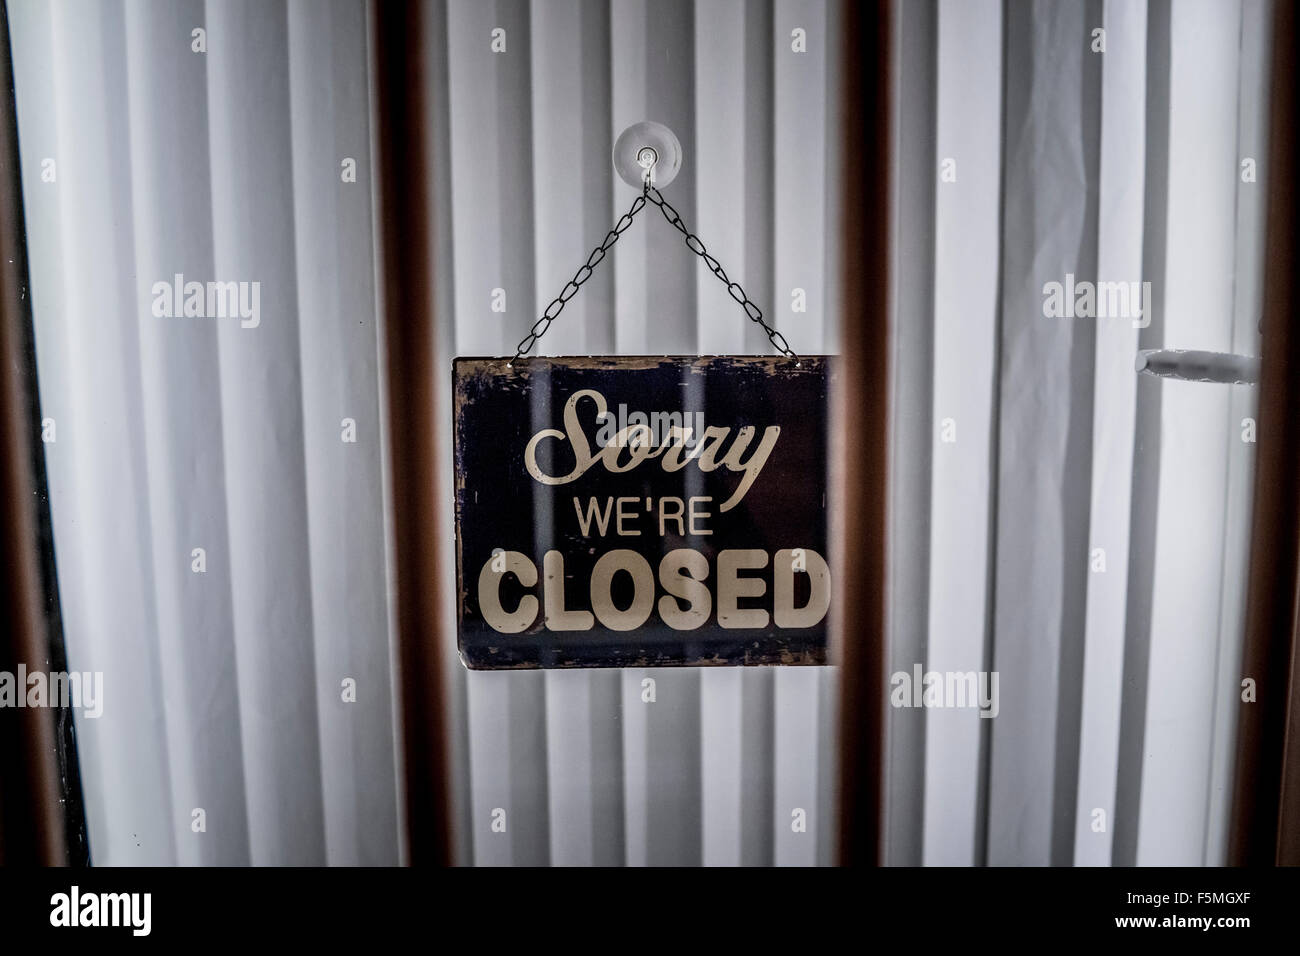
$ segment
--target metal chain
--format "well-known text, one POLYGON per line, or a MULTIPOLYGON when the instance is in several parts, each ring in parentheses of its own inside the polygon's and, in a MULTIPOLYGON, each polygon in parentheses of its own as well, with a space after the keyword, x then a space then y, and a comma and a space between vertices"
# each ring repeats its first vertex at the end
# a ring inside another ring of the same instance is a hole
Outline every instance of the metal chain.
POLYGON ((628 211, 619 219, 600 244, 592 253, 554 300, 550 302, 539 319, 533 324, 528 333, 519 343, 511 364, 532 349, 537 340, 547 332, 551 324, 559 315, 567 303, 591 276, 595 267, 600 263, 619 238, 632 224, 636 216, 646 206, 646 197, 643 191, 634 201, 628 211))
POLYGON ((677 211, 651 183, 648 174, 641 195, 636 197, 628 211, 621 217, 556 298, 552 300, 518 345, 514 356, 509 365, 529 352, 592 274, 594 269, 649 202, 657 206, 667 222, 684 236, 687 247, 701 258, 713 273, 727 288, 728 293, 744 310, 749 318, 761 326, 776 350, 797 362, 800 358, 790 348, 783 335, 766 323, 758 306, 750 300, 739 283, 730 280, 720 263, 709 253, 700 239, 688 230, 677 211))
POLYGON ((799 357, 789 346, 784 336, 765 321, 761 309, 751 301, 739 283, 730 279, 721 265, 707 250, 702 241, 686 227, 676 209, 664 199, 660 191, 647 182, 642 193, 659 208, 667 222, 675 228, 684 236, 687 247, 702 259, 711 271, 727 288, 728 293, 744 310, 749 319, 761 326, 772 345, 777 351, 799 362, 799 357))

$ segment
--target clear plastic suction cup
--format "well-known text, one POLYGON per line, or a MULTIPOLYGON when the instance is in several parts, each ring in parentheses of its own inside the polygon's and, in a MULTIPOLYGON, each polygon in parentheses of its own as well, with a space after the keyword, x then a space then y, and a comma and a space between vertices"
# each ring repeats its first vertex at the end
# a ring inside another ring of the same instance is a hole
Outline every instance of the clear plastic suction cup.
POLYGON ((666 187, 677 175, 681 167, 682 153, 680 142, 673 132, 662 124, 650 121, 641 121, 625 129, 618 138, 614 146, 612 156, 614 168, 623 181, 637 188, 641 188, 648 170, 651 176, 651 184, 658 188, 666 187))

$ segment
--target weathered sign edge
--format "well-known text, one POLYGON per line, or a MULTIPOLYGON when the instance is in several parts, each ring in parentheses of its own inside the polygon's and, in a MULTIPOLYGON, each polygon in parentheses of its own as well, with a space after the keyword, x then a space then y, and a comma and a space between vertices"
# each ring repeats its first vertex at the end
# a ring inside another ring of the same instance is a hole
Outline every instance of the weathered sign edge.
POLYGON ((459 459, 461 439, 459 424, 464 398, 457 386, 457 374, 459 365, 486 363, 502 371, 517 365, 523 366, 562 363, 570 366, 600 368, 650 368, 667 361, 696 365, 722 359, 742 361, 748 363, 764 362, 773 366, 799 367, 803 362, 823 361, 827 366, 829 386, 834 384, 833 362, 840 355, 830 354, 801 355, 797 362, 784 355, 726 354, 563 355, 531 356, 512 358, 508 356, 454 356, 451 364, 453 458, 453 525, 456 567, 456 655, 466 670, 480 672, 515 670, 560 670, 571 669, 612 670, 641 667, 674 668, 742 666, 747 667, 833 666, 829 658, 829 645, 814 651, 788 655, 787 659, 738 664, 733 661, 706 658, 666 662, 647 659, 615 664, 588 664, 547 667, 535 662, 519 661, 488 667, 468 661, 460 640, 460 630, 463 624, 464 590, 460 497, 464 481, 454 465, 459 459))

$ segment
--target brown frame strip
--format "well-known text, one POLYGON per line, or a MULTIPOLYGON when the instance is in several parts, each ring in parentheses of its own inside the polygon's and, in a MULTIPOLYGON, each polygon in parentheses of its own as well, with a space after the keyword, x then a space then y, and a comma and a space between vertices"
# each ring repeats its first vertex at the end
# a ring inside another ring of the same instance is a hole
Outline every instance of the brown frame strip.
POLYGON ((439 497, 439 430, 436 418, 437 344, 434 329, 430 199, 427 186, 432 180, 426 139, 424 29, 425 3, 372 3, 377 94, 382 277, 386 355, 393 540, 408 860, 411 864, 450 865, 451 857, 446 770, 448 752, 441 659, 441 608, 444 597, 439 554, 442 521, 439 497))
POLYGON ((840 359, 835 384, 831 485, 838 534, 834 544, 837 613, 833 626, 833 660, 840 665, 839 862, 844 865, 878 865, 882 862, 885 722, 885 606, 889 319, 892 300, 891 243, 894 41, 894 0, 849 1, 842 7, 843 89, 840 148, 844 182, 842 286, 843 322, 840 359))

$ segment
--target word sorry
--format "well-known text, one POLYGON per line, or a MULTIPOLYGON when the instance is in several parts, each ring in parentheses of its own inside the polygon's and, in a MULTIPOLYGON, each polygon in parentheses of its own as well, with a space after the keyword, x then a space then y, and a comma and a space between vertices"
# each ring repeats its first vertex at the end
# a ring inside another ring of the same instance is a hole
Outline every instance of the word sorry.
MULTIPOLYGON (((559 551, 548 551, 543 558, 542 600, 528 591, 538 584, 537 564, 520 552, 499 550, 485 563, 478 577, 478 604, 489 626, 501 633, 519 633, 532 628, 541 610, 545 627, 551 631, 587 631, 598 622, 610 631, 631 631, 643 625, 656 607, 661 620, 672 630, 694 630, 707 622, 714 610, 714 598, 705 582, 710 572, 708 557, 693 549, 674 549, 663 556, 658 569, 658 585, 665 593, 656 601, 656 576, 646 558, 633 550, 617 549, 603 554, 594 564, 589 583, 590 610, 566 607, 564 557, 559 551), (631 577, 631 598, 627 607, 618 608, 613 595, 615 576, 621 573, 631 577), (525 591, 511 611, 502 602, 502 582, 510 574, 525 591)), ((772 609, 739 606, 742 599, 763 598, 768 582, 739 572, 764 570, 768 565, 768 552, 756 549, 727 549, 717 553, 716 615, 719 626, 730 629, 763 629, 772 621, 779 628, 812 628, 822 621, 830 601, 830 571, 824 558, 812 549, 785 549, 775 552, 772 563, 772 609), (794 574, 807 573, 811 587, 807 604, 796 608, 794 574)))
POLYGON ((668 427, 664 442, 652 442, 650 425, 645 422, 630 423, 612 435, 607 435, 608 442, 594 455, 588 437, 578 418, 577 405, 581 399, 588 398, 596 403, 598 421, 605 421, 610 417, 605 396, 593 389, 584 389, 571 394, 563 411, 565 431, 547 427, 539 431, 527 443, 524 457, 526 469, 535 480, 546 485, 559 485, 574 481, 599 462, 611 473, 627 473, 647 460, 658 458, 665 472, 676 472, 695 460, 702 472, 710 472, 720 467, 744 473, 733 494, 720 507, 720 512, 728 511, 738 503, 757 479, 779 438, 780 426, 767 426, 759 443, 747 459, 743 457, 757 432, 754 426, 740 427, 727 452, 719 458, 719 454, 731 433, 730 427, 708 426, 697 442, 691 441, 695 429, 674 425, 668 427), (565 475, 553 476, 542 470, 537 461, 537 449, 540 442, 549 437, 569 444, 575 459, 574 468, 565 475))

